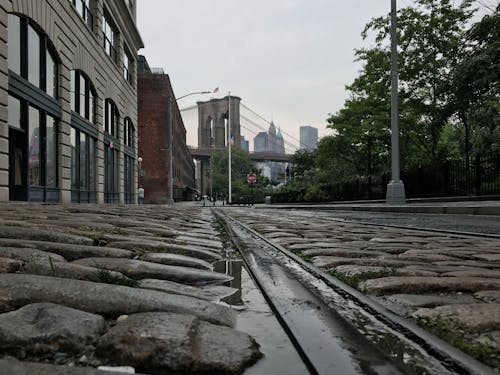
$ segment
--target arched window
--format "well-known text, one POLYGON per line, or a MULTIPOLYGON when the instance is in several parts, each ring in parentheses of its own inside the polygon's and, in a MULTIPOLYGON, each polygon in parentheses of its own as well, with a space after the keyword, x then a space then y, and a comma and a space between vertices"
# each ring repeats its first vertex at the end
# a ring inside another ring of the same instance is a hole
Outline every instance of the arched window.
POLYGON ((86 74, 79 70, 73 70, 71 73, 71 107, 74 112, 77 113, 82 117, 93 123, 95 122, 95 108, 96 92, 90 80, 86 74))
POLYGON ((61 107, 57 99, 58 93, 58 60, 53 45, 45 33, 32 20, 9 13, 8 18, 8 43, 7 56, 9 72, 9 97, 8 103, 9 125, 9 192, 11 200, 59 201, 59 183, 58 124, 61 114, 61 107))
POLYGON ((105 114, 104 129, 105 132, 113 137, 117 137, 118 133, 119 116, 119 112, 117 107, 115 103, 110 99, 106 99, 104 103, 105 114))
POLYGON ((39 31, 38 27, 27 19, 13 14, 8 14, 8 66, 10 71, 27 80, 33 85, 37 87, 53 98, 57 98, 58 76, 58 67, 53 46, 45 34, 39 31))
POLYGON ((132 121, 129 117, 126 117, 124 123, 124 144, 129 147, 134 147, 135 137, 135 128, 132 121))

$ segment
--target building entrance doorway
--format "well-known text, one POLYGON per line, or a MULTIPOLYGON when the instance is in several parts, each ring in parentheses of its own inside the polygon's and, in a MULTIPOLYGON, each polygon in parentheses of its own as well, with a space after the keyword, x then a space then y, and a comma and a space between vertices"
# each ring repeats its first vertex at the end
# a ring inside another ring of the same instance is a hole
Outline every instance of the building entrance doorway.
POLYGON ((9 128, 9 199, 13 201, 28 201, 27 167, 27 138, 25 130, 9 128))

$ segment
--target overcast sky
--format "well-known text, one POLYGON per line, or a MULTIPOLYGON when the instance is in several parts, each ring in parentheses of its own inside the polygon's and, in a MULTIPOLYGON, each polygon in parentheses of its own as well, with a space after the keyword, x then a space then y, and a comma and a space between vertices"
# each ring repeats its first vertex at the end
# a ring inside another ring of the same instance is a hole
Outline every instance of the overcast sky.
MULTIPOLYGON (((179 97, 192 91, 209 90, 219 87, 219 97, 226 95, 228 91, 242 98, 242 102, 293 136, 299 139, 299 127, 305 125, 318 126, 320 135, 327 135, 326 118, 341 108, 346 97, 345 85, 352 82, 360 68, 359 64, 354 62, 353 50, 364 44, 360 34, 365 24, 373 17, 388 14, 391 0, 141 0, 137 4, 138 26, 146 47, 139 53, 145 55, 151 67, 162 67, 171 77, 175 94, 179 97)), ((187 114, 185 118, 189 144, 194 144, 193 134, 196 130, 195 116, 187 114)), ((210 95, 185 98, 179 102, 180 108, 188 107, 197 101, 211 99, 210 95)), ((398 7, 409 5, 414 0, 398 0, 398 7)))

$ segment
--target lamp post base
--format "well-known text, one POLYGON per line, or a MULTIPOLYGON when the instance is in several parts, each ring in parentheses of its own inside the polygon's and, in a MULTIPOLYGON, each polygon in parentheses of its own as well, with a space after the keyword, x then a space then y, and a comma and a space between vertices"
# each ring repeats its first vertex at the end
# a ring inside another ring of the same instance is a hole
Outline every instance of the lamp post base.
POLYGON ((387 186, 386 203, 392 205, 398 205, 405 204, 406 202, 404 185, 402 181, 393 181, 391 180, 387 186))
POLYGON ((169 205, 174 205, 174 200, 170 198, 168 198, 166 204, 169 205))

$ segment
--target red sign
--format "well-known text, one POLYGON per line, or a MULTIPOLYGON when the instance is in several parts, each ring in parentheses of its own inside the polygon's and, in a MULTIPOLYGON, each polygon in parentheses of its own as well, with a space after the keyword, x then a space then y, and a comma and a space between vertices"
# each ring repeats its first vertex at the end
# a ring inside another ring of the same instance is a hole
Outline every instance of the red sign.
POLYGON ((247 174, 247 181, 249 184, 253 184, 256 183, 257 177, 255 173, 252 172, 247 174))

